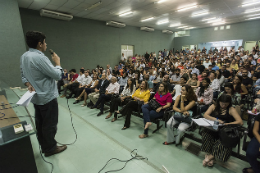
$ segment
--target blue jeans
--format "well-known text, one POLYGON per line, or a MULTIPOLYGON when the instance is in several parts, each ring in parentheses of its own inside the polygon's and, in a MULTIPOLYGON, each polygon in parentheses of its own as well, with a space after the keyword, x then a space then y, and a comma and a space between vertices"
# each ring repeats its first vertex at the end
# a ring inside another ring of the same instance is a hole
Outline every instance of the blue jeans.
POLYGON ((254 172, 255 173, 260 173, 260 165, 257 160, 257 159, 260 154, 259 150, 260 146, 260 144, 256 138, 254 137, 249 144, 247 148, 246 155, 247 159, 251 166, 254 172))
MULTIPOLYGON (((156 112, 156 110, 152 110, 152 108, 147 104, 146 104, 142 106, 143 117, 144 121, 144 127, 147 122, 151 122, 151 120, 161 117, 164 115, 164 110, 159 111, 161 112, 156 112)), ((144 131, 144 135, 145 133, 147 136, 148 132, 148 129, 145 129, 144 131)))

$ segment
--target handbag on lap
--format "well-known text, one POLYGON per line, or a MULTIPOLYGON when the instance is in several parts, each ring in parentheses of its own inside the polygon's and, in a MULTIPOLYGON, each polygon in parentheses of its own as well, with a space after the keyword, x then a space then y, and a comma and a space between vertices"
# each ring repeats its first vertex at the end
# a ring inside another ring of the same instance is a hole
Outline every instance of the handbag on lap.
POLYGON ((156 110, 160 107, 162 106, 154 99, 151 99, 148 103, 149 106, 154 110, 156 110))
POLYGON ((187 111, 191 114, 188 116, 183 115, 183 113, 177 112, 174 113, 174 119, 179 122, 181 123, 182 122, 186 123, 191 124, 192 120, 191 118, 193 113, 192 111, 187 111))

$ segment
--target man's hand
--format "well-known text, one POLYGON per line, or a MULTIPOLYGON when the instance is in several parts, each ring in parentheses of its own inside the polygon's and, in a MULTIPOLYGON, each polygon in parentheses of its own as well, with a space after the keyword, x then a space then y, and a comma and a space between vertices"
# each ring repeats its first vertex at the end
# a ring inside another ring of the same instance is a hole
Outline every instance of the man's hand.
POLYGON ((35 90, 32 85, 28 82, 26 83, 25 83, 28 88, 28 89, 30 92, 35 91, 35 90))
POLYGON ((60 66, 60 58, 55 52, 51 55, 52 57, 52 59, 56 65, 56 66, 60 66))
POLYGON ((98 89, 95 88, 95 92, 98 92, 98 89))
POLYGON ((121 102, 123 102, 125 98, 126 97, 121 97, 121 102))

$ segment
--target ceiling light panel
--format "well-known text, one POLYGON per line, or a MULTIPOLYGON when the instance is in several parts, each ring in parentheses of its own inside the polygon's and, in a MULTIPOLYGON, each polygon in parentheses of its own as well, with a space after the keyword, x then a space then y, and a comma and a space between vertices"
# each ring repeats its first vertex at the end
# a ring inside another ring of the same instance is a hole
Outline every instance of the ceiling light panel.
POLYGON ((202 11, 204 12, 200 12, 192 14, 191 18, 192 17, 195 17, 209 14, 209 12, 207 11, 202 11))
POLYGON ((157 22, 157 26, 158 25, 169 23, 169 20, 165 20, 157 22))
POLYGON ((131 11, 130 11, 123 13, 119 14, 120 17, 132 14, 134 12, 131 11))
POLYGON ((252 6, 250 5, 260 4, 260 1, 250 1, 252 2, 247 2, 242 4, 241 6, 243 7, 252 6))
POLYGON ((149 21, 154 19, 154 17, 149 17, 151 18, 147 18, 140 21, 143 22, 149 21))
POLYGON ((218 19, 215 17, 211 17, 213 18, 209 18, 201 20, 202 21, 206 21, 218 19))
POLYGON ((193 8, 197 8, 198 7, 197 3, 196 5, 193 5, 181 8, 177 10, 179 12, 188 10, 193 8))
POLYGON ((180 27, 177 27, 181 29, 182 28, 187 28, 189 26, 184 26, 180 27))
POLYGON ((160 0, 156 2, 159 4, 162 3, 168 0, 160 0))
POLYGON ((259 16, 260 14, 260 13, 256 14, 249 15, 246 17, 250 17, 259 16))
POLYGON ((181 25, 181 23, 175 23, 177 24, 172 24, 168 27, 176 27, 181 25))
POLYGON ((249 13, 258 12, 260 11, 260 8, 256 8, 254 9, 246 10, 245 13, 249 13))
POLYGON ((207 21, 207 23, 214 23, 219 22, 223 22, 221 18, 218 19, 210 20, 207 21))
POLYGON ((256 17, 255 17, 247 19, 245 20, 249 20, 260 19, 260 16, 256 17))

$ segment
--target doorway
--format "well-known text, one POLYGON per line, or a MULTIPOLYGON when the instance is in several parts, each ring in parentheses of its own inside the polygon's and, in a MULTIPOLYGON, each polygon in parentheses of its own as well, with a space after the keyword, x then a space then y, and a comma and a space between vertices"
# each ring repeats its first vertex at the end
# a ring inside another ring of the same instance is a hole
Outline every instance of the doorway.
POLYGON ((132 58, 134 55, 134 46, 132 45, 121 45, 121 56, 123 52, 125 56, 127 59, 130 57, 132 58))

